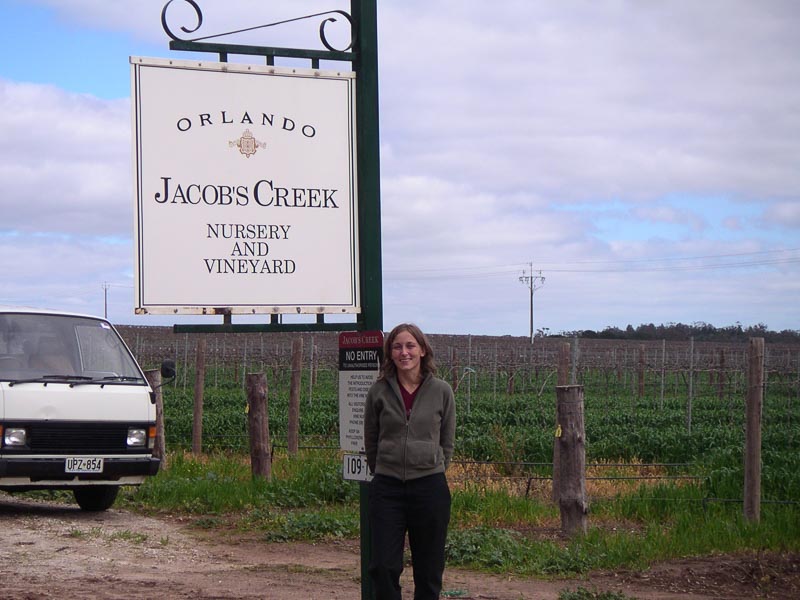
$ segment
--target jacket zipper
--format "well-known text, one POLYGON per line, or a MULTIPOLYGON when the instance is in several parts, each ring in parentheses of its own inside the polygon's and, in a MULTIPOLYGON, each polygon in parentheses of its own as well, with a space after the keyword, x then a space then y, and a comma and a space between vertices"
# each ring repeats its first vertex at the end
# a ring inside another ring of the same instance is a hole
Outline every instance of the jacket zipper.
MULTIPOLYGON (((406 416, 405 423, 405 430, 403 448, 403 481, 405 482, 407 478, 407 449, 410 430, 410 421, 416 402, 416 398, 410 410, 406 415, 405 404, 402 398, 402 392, 398 399, 401 405, 401 409, 406 416)), ((426 379, 423 379, 417 391, 425 383, 426 379)), ((398 389, 401 384, 400 384, 399 380, 397 380, 398 389)))
POLYGON ((409 420, 407 417, 405 427, 405 432, 403 464, 403 480, 405 483, 407 476, 407 449, 409 433, 409 420))
MULTIPOLYGON (((405 482, 407 478, 407 467, 408 463, 407 458, 407 452, 410 429, 410 422, 411 414, 413 411, 414 405, 412 404, 411 410, 406 413, 405 408, 405 404, 402 398, 402 392, 400 400, 402 406, 403 412, 406 416, 405 423, 405 427, 403 461, 403 481, 405 482)), ((398 385, 402 385, 399 382, 398 380, 398 385)))
MULTIPOLYGON (((402 391, 401 393, 400 402, 402 406, 403 414, 406 416, 405 421, 405 429, 403 449, 403 481, 405 482, 407 478, 407 467, 408 463, 407 458, 407 452, 410 429, 410 420, 416 401, 412 405, 411 410, 406 413, 405 408, 405 404, 402 397, 402 391)), ((402 385, 398 379, 398 386, 402 385)))

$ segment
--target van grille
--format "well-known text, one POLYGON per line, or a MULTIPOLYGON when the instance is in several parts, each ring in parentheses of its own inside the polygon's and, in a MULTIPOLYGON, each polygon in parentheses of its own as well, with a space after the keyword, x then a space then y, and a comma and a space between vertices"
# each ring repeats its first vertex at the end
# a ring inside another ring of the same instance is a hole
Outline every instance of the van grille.
MULTIPOLYGON (((28 441, 30 452, 40 454, 101 453, 130 453, 127 447, 127 433, 130 426, 139 426, 147 428, 147 424, 121 423, 51 422, 27 424, 29 435, 28 441)), ((139 453, 149 453, 148 449, 139 449, 139 453)))

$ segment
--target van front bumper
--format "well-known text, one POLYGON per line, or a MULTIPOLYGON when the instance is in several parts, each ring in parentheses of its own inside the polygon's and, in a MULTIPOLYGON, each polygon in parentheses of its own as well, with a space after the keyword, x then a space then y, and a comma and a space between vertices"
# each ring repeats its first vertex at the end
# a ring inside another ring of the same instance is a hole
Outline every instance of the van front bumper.
POLYGON ((62 482, 66 484, 82 482, 96 482, 123 483, 136 481, 140 482, 147 476, 157 475, 160 465, 160 458, 148 457, 103 457, 103 470, 99 473, 87 473, 83 474, 65 473, 65 457, 24 457, 0 458, 0 488, 6 486, 33 485, 45 483, 62 482))

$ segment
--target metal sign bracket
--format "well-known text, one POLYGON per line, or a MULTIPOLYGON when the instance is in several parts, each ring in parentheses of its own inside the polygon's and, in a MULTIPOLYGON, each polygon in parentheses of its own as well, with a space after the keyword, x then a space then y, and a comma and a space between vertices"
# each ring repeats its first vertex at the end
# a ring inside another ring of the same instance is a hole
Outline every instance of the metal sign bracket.
POLYGON ((162 9, 161 17, 162 27, 170 39, 169 48, 176 51, 202 52, 218 54, 220 62, 228 62, 229 55, 264 56, 267 65, 273 65, 276 57, 310 60, 311 68, 318 69, 321 60, 350 62, 356 75, 356 126, 357 162, 360 299, 361 311, 354 322, 325 322, 323 314, 318 314, 314 323, 281 323, 278 315, 270 315, 270 323, 233 324, 230 311, 223 307, 216 313, 223 316, 223 324, 174 324, 175 333, 254 332, 303 332, 383 329, 382 304, 379 149, 377 30, 376 0, 351 0, 351 11, 332 10, 209 35, 196 35, 204 24, 204 16, 197 0, 169 0, 162 9), (324 49, 311 49, 235 44, 217 41, 222 38, 305 20, 319 19, 319 38, 324 49), (338 50, 329 41, 326 28, 342 20, 350 26, 349 45, 338 50), (193 24, 175 27, 170 24, 170 8, 177 3, 187 4, 194 12, 193 24))

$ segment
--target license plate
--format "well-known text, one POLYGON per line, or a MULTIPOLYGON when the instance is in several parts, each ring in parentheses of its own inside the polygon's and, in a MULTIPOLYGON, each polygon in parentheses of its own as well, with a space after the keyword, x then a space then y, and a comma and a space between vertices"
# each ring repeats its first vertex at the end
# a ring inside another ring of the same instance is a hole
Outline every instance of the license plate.
POLYGON ((65 473, 76 473, 80 474, 87 473, 103 473, 103 458, 91 457, 67 457, 65 463, 65 473))

